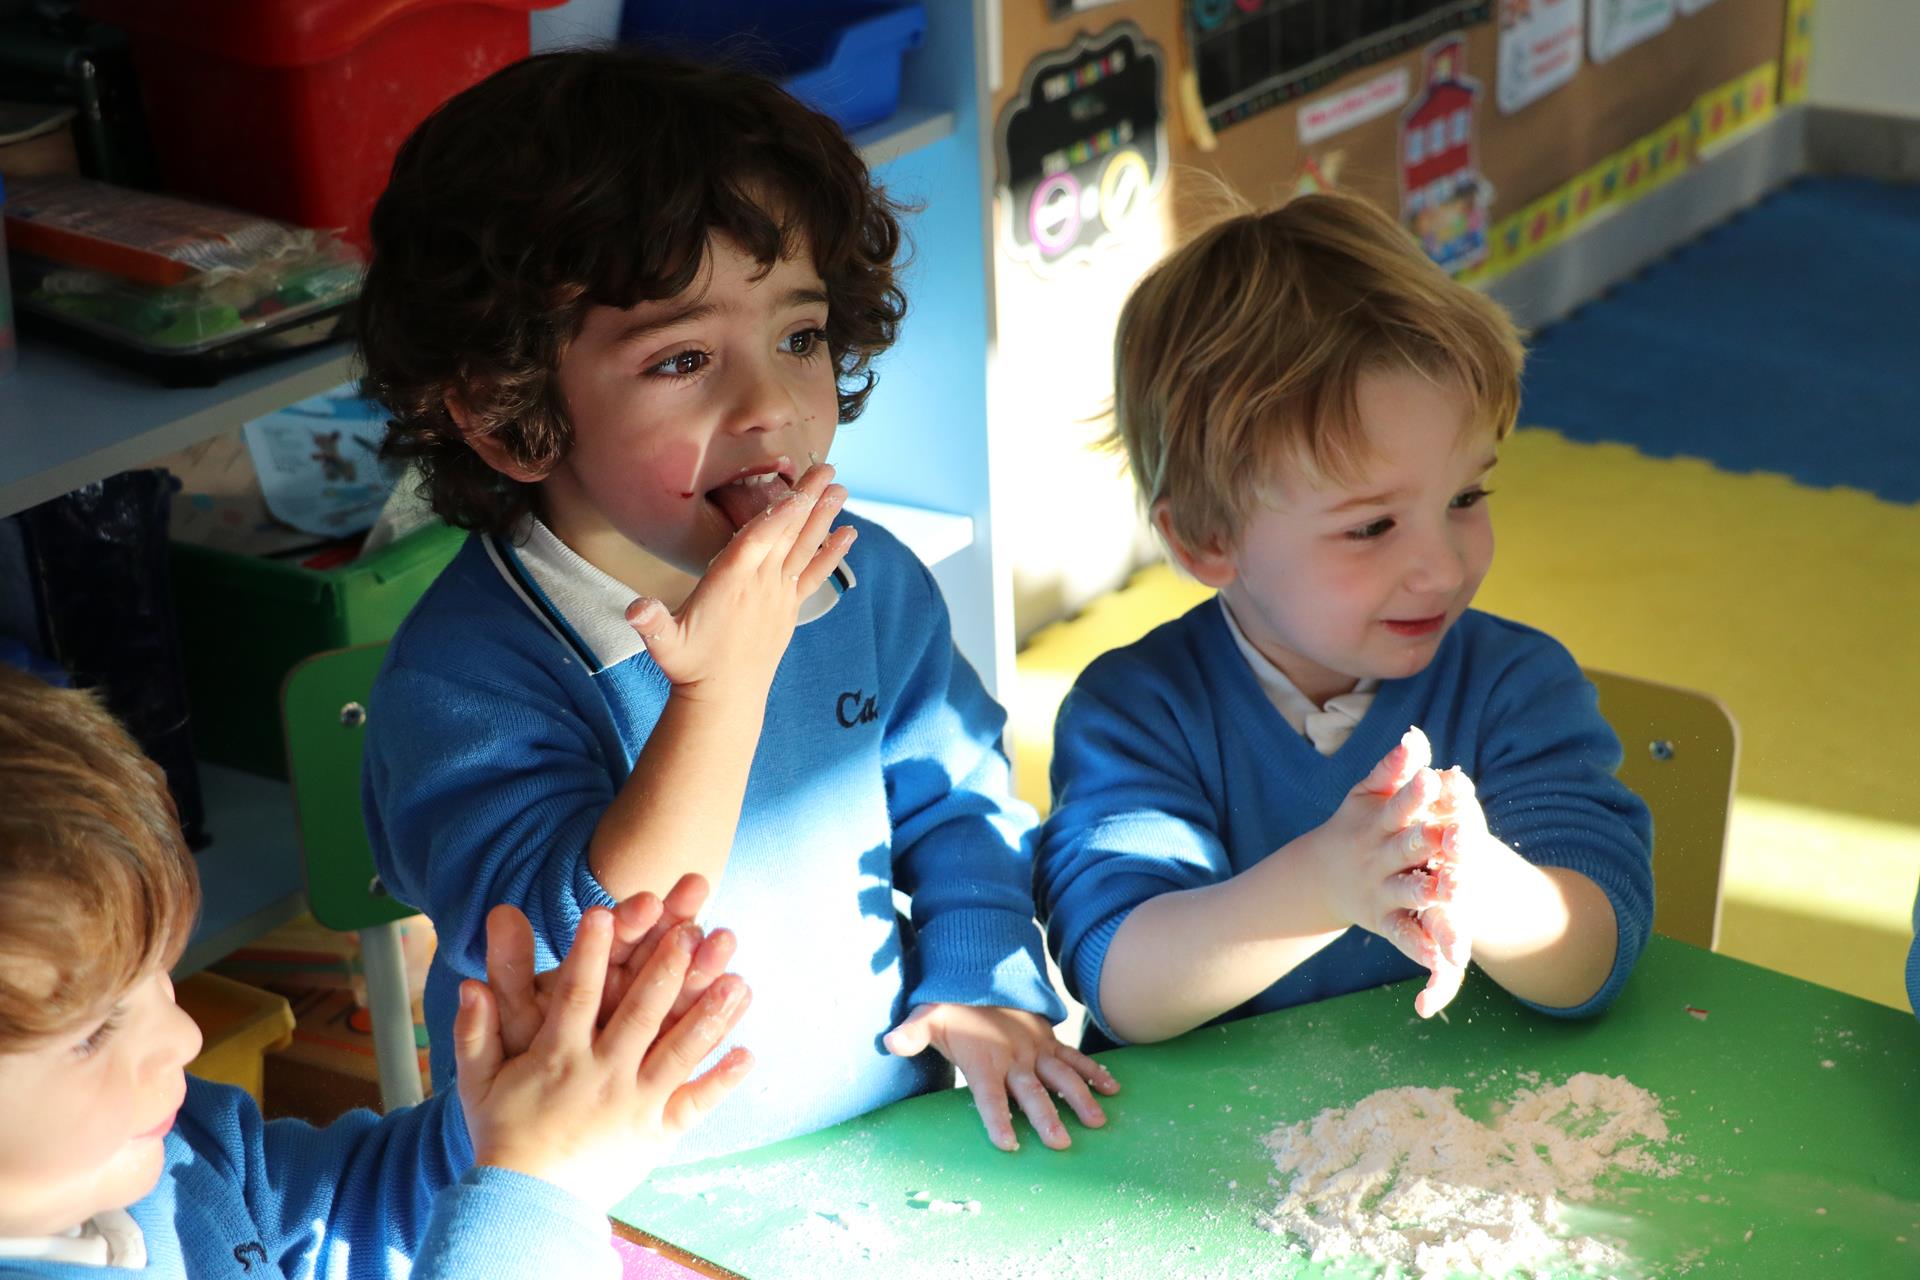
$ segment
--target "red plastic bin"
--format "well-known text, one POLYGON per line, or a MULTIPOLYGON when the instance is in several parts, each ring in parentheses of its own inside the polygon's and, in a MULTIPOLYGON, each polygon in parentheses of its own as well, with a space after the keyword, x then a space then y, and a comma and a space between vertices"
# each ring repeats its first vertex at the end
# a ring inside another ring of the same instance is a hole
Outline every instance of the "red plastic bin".
POLYGON ((416 125, 447 98, 529 52, 529 12, 563 0, 83 0, 89 14, 127 29, 161 167, 168 186, 299 225, 342 230, 346 238, 367 249, 367 222, 399 145, 416 125))

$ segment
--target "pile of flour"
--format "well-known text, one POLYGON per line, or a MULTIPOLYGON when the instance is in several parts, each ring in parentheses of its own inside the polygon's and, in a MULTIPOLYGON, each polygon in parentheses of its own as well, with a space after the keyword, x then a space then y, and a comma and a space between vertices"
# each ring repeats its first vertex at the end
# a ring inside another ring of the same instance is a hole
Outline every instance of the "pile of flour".
POLYGON ((1581 1072, 1559 1085, 1541 1087, 1537 1075, 1485 1124, 1460 1112, 1455 1088, 1403 1087, 1377 1091, 1350 1107, 1323 1111, 1313 1119, 1277 1129, 1264 1140, 1275 1156, 1283 1198, 1259 1224, 1289 1238, 1289 1247, 1318 1261, 1361 1257, 1426 1278, 1467 1271, 1497 1276, 1552 1267, 1613 1268, 1624 1262, 1616 1250, 1595 1238, 1570 1236, 1560 1226, 1560 1204, 1591 1199, 1601 1179, 1624 1171, 1661 1175, 1672 1171, 1651 1148, 1669 1137, 1656 1097, 1622 1078, 1581 1072))

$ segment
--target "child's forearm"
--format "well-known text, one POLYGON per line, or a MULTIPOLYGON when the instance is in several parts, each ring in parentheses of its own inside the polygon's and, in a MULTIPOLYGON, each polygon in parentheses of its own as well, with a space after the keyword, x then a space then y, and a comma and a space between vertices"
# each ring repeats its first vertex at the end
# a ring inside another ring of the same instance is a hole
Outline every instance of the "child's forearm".
POLYGON ((1588 1001, 1602 988, 1612 970, 1618 944, 1618 927, 1612 903, 1590 878, 1562 867, 1536 867, 1508 849, 1495 888, 1480 901, 1471 922, 1473 958, 1493 979, 1512 994, 1550 1008, 1573 1008, 1588 1001))
POLYGON ((750 770, 764 718, 764 702, 732 704, 690 699, 676 692, 670 696, 633 769, 596 828, 589 851, 589 867, 600 884, 615 900, 646 890, 664 896, 683 874, 696 871, 717 887, 730 854, 750 770))
POLYGON ((1126 1042, 1149 1043, 1177 1036, 1253 998, 1338 938, 1347 927, 1326 913, 1310 862, 1296 841, 1226 882, 1168 893, 1144 902, 1129 915, 1110 942, 1099 984, 1100 1010, 1108 1026, 1126 1042))

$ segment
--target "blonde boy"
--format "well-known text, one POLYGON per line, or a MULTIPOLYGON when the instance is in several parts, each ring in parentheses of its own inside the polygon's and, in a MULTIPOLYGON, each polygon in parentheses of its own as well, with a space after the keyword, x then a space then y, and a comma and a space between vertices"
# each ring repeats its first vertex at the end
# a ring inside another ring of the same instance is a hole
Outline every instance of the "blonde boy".
POLYGON ((1445 276, 1389 217, 1355 198, 1315 196, 1221 221, 1161 263, 1128 299, 1116 333, 1116 430, 1144 504, 1175 562, 1218 596, 1088 667, 1060 709, 1052 776, 1055 805, 1041 835, 1036 878, 1052 950, 1092 1018, 1087 1045, 1160 1040, 1213 1020, 1246 1016, 1430 972, 1418 1011, 1435 1013, 1456 990, 1469 957, 1524 1003, 1574 1017, 1610 1003, 1643 947, 1652 915, 1649 814, 1613 776, 1622 755, 1575 660, 1548 635, 1468 608, 1493 556, 1487 481, 1517 413, 1522 345, 1498 306, 1445 276))
MULTIPOLYGON (((183 948, 200 900, 197 876, 159 772, 90 695, 51 688, 0 664, 0 1083, 0 1277, 212 1276, 483 1277, 618 1275, 605 1215, 612 1201, 746 1074, 751 1059, 737 1048, 691 1084, 687 1078, 747 1007, 745 985, 730 975, 691 991, 701 937, 649 895, 588 913, 560 970, 532 979, 533 941, 519 912, 501 907, 488 924, 491 983, 465 983, 456 1024, 460 1088, 383 1119, 362 1110, 319 1130, 298 1121, 265 1122, 245 1092, 184 1075, 202 1043, 198 1028, 175 1004, 167 969, 183 948)), ((696 908, 700 885, 681 884, 674 895, 696 908)))

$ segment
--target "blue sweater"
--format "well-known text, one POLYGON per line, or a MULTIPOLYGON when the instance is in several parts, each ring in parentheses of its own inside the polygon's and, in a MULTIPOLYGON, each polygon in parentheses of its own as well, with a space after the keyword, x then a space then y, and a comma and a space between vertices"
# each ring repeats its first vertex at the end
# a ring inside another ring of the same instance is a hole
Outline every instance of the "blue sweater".
POLYGON ((1910 948, 1905 973, 1906 985, 1909 996, 1910 1007, 1920 1016, 1920 895, 1916 895, 1913 914, 1913 925, 1916 936, 1910 948))
MULTIPOLYGON (((1451 630, 1425 672, 1383 684, 1351 738, 1331 756, 1323 756, 1273 708, 1234 642, 1219 604, 1213 599, 1089 665, 1060 707, 1051 772, 1055 806, 1040 835, 1035 878, 1052 948, 1073 993, 1087 1005, 1097 1032, 1112 1037, 1098 1004, 1099 982, 1111 938, 1134 907, 1161 894, 1226 881, 1325 821, 1411 724, 1420 726, 1432 742, 1435 767, 1461 766, 1473 780, 1493 833, 1535 864, 1570 868, 1592 879, 1611 900, 1620 928, 1616 963, 1602 990, 1567 1016, 1590 1014, 1610 1004, 1644 947, 1652 919, 1651 822, 1645 805, 1613 777, 1622 757, 1619 742, 1597 710, 1595 691, 1564 647, 1536 630, 1471 610, 1451 630)), ((1266 1012, 1418 975, 1425 972, 1385 941, 1357 926, 1221 1021, 1266 1012)))
MULTIPOLYGON (((1065 1012, 1046 978, 1031 894, 1031 810, 1013 798, 1001 737, 1005 715, 953 647, 944 601, 926 568, 881 527, 852 518, 860 536, 848 562, 859 582, 822 616, 799 627, 776 672, 729 862, 703 919, 738 931, 736 969, 753 987, 754 1001, 736 1036, 759 1060, 749 1079, 677 1148, 676 1159, 702 1158, 799 1134, 952 1082, 951 1070, 931 1052, 911 1061, 888 1056, 880 1038, 916 1003, 1016 1006, 1059 1020, 1065 1012), (896 912, 895 891, 911 900, 910 921, 896 912)), ((472 537, 398 631, 371 698, 363 803, 377 865, 392 893, 428 913, 440 934, 424 997, 436 1086, 451 1078, 451 1027, 460 978, 484 973, 484 915, 495 903, 514 903, 530 916, 542 967, 555 962, 587 907, 613 902, 588 867, 588 843, 663 710, 670 685, 643 648, 608 664, 599 656, 624 634, 625 591, 580 561, 562 578, 500 539, 472 537), (596 589, 614 621, 587 614, 596 589)))
POLYGON ((138 1276, 150 1280, 246 1275, 251 1280, 367 1280, 411 1275, 414 1280, 510 1280, 515 1277, 614 1276, 620 1272, 606 1217, 550 1183, 498 1169, 475 1167, 458 1099, 446 1094, 384 1118, 358 1110, 319 1130, 296 1119, 266 1123, 245 1091, 189 1078, 185 1104, 165 1141, 163 1170, 155 1190, 128 1209, 144 1236, 148 1262, 143 1270, 0 1258, 0 1276, 96 1280, 111 1276, 138 1276))

